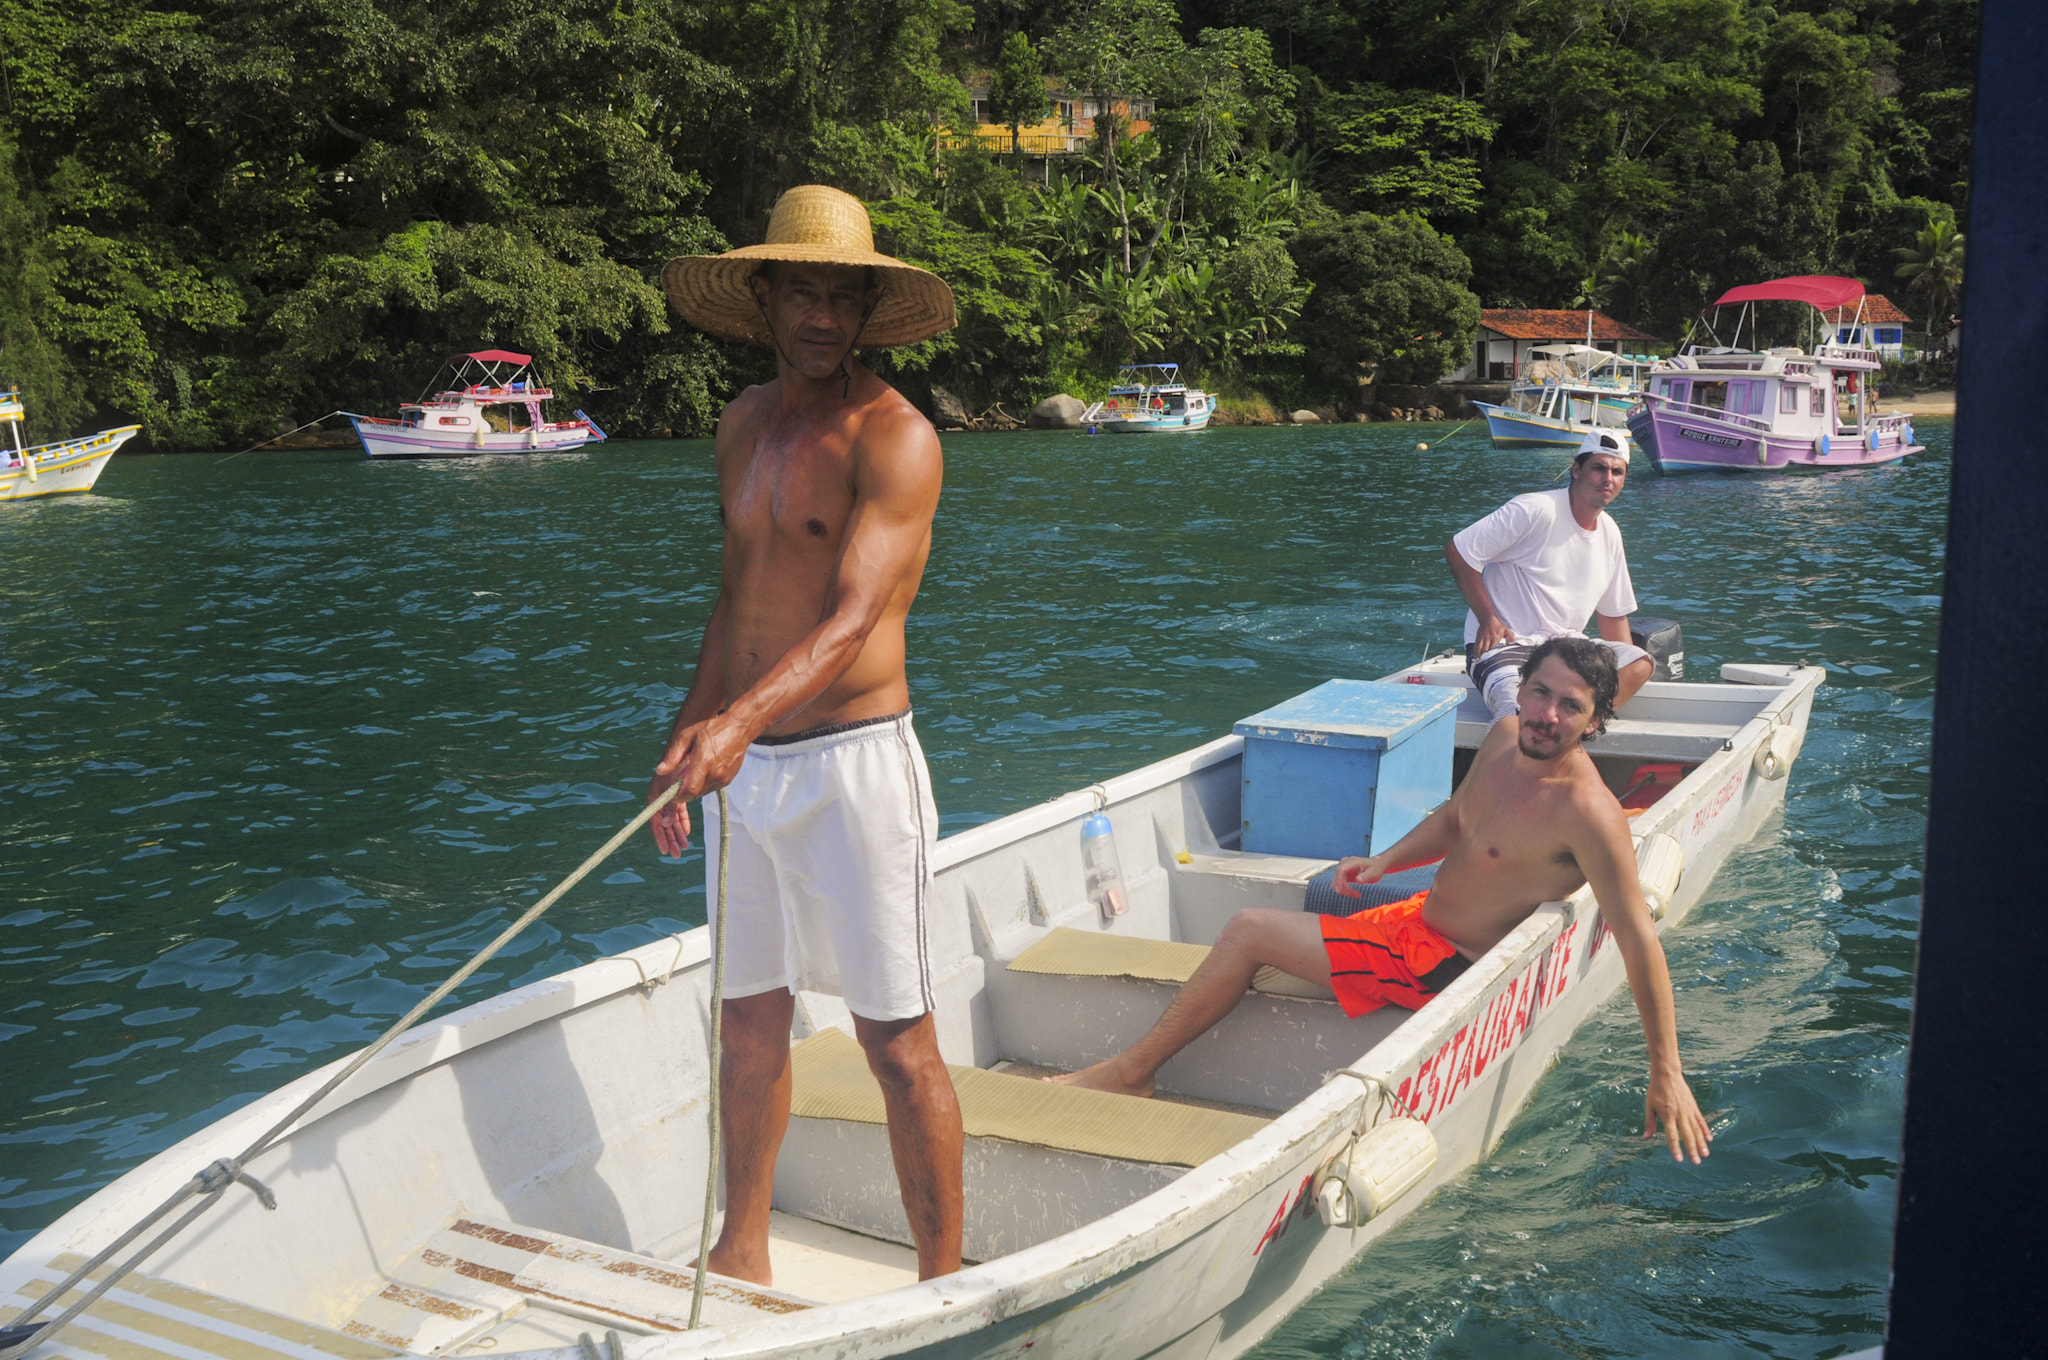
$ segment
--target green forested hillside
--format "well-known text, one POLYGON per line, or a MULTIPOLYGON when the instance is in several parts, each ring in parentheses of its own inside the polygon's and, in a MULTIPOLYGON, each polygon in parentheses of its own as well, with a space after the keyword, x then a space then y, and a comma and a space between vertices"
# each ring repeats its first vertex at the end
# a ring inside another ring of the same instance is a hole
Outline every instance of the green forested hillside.
POLYGON ((1853 273, 1922 313, 1895 252, 1956 223, 1966 204, 1976 5, 1961 0, 975 0, 0 0, 0 378, 23 385, 38 438, 139 419, 155 448, 238 446, 340 405, 378 412, 415 395, 445 353, 483 343, 533 350, 556 389, 618 434, 701 433, 762 358, 689 332, 667 312, 655 280, 669 255, 755 241, 781 189, 819 179, 868 200, 884 247, 941 270, 959 292, 963 324, 953 335, 880 361, 908 390, 941 381, 977 406, 1086 387, 1129 357, 1164 355, 1199 364, 1210 382, 1316 404, 1341 399, 1363 360, 1390 379, 1431 380, 1463 354, 1480 306, 1587 306, 1668 335, 1726 285, 1809 270, 1853 273), (1154 100, 1153 130, 1133 139, 1112 124, 1087 158, 1016 162, 948 139, 969 117, 964 77, 1027 93, 1032 62, 1069 90, 1154 100))

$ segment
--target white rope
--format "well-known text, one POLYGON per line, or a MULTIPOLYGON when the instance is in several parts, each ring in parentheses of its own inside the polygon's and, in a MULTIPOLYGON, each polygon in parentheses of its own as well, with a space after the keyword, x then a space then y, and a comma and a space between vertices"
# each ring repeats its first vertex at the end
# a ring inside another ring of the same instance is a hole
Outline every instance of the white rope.
POLYGON ((15 1360, 50 1339, 215 1203, 236 1179, 248 1184, 268 1210, 276 1208, 272 1194, 241 1169, 269 1148, 295 1124, 491 959, 674 799, 680 785, 671 785, 570 874, 342 1069, 248 1147, 238 1158, 218 1160, 193 1176, 164 1203, 83 1264, 10 1321, 0 1337, 0 1360, 15 1360), (28 1327, 35 1317, 193 1195, 206 1198, 126 1260, 72 1306, 42 1327, 28 1327))
POLYGON ((705 1288, 720 1164, 722 1057, 722 1015, 729 833, 729 818, 726 792, 722 787, 716 794, 720 825, 716 893, 713 909, 713 973, 709 1023, 709 1131, 706 1180, 700 1236, 688 1329, 695 1330, 699 1325, 705 1288))
POLYGON ((348 415, 346 411, 336 410, 311 421, 302 424, 290 430, 230 455, 221 461, 224 462, 289 437, 306 429, 319 425, 326 419, 337 414, 348 415))

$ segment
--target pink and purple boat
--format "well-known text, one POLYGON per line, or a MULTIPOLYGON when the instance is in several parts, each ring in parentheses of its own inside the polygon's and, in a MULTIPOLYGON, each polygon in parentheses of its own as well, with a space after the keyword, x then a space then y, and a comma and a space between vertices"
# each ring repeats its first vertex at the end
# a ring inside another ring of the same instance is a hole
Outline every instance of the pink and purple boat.
POLYGON ((531 356, 494 349, 455 355, 447 363, 456 367, 451 387, 402 406, 397 420, 346 413, 368 457, 373 459, 450 457, 568 451, 607 437, 580 409, 575 420, 556 422, 545 419, 544 404, 554 396, 551 390, 531 380, 531 356))
MULTIPOLYGON (((1661 473, 1854 468, 1885 464, 1921 450, 1907 415, 1878 415, 1873 383, 1883 363, 1878 350, 1821 339, 1810 353, 1794 346, 1765 349, 1697 345, 1653 367, 1641 403, 1628 416, 1629 431, 1661 473)), ((1755 302, 1796 301, 1813 307, 1816 335, 1835 335, 1824 314, 1857 305, 1859 318, 1865 288, 1855 279, 1830 276, 1799 276, 1731 289, 1714 306, 1741 305, 1733 340, 1739 341, 1746 321, 1754 338, 1755 302)))

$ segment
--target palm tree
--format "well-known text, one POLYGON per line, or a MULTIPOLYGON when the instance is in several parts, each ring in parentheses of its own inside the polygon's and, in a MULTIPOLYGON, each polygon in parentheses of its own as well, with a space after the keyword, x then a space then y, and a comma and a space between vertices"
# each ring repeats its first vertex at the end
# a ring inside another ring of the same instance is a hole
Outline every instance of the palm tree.
POLYGON ((1914 246, 1895 249, 1894 253, 1901 261, 1895 272, 1896 276, 1909 281, 1908 289, 1925 295, 1928 304, 1927 349, 1933 349, 1933 332, 1938 320, 1947 316, 1962 288, 1964 265, 1964 236, 1949 219, 1933 219, 1917 235, 1914 246))

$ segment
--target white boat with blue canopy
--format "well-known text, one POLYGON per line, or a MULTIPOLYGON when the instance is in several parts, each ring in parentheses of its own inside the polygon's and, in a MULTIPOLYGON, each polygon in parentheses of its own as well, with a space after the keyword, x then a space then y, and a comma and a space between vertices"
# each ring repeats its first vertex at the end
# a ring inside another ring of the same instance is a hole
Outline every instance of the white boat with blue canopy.
POLYGON ((1188 387, 1181 377, 1178 363, 1129 364, 1121 369, 1106 398, 1090 406, 1081 419, 1082 426, 1114 433, 1195 431, 1206 427, 1215 411, 1215 398, 1202 390, 1188 387))
MULTIPOLYGON (((697 1357, 1062 1357, 1066 1360, 1203 1360, 1241 1355, 1440 1187, 1490 1152, 1575 1029, 1622 986, 1623 966, 1587 889, 1544 904, 1424 1007, 1347 1018, 1328 993, 1276 974, 1162 1070, 1156 1100, 1052 1086, 1032 1078, 1101 1061, 1141 1036, 1239 908, 1355 912, 1328 888, 1337 857, 1387 846, 1448 794, 1489 724, 1456 656, 1444 655, 1376 681, 1329 681, 1180 754, 940 841, 931 932, 937 1031, 966 1119, 964 1270, 919 1283, 875 1085, 836 996, 799 993, 793 1030, 793 1119, 775 1171, 771 1288, 707 1276, 701 1327, 688 1322, 706 1194, 710 929, 699 927, 482 1001, 412 1030, 359 1068, 261 1153, 238 1155, 341 1068, 312 1072, 199 1131, 96 1192, 0 1263, 0 1296, 21 1307, 56 1290, 58 1308, 107 1272, 89 1260, 184 1186, 214 1205, 51 1338, 16 1333, 15 1354, 41 1360, 349 1360, 518 1355, 536 1360, 682 1360, 697 1357), (1127 910, 1108 915, 1089 894, 1083 825, 1109 819, 1127 910)), ((1780 806, 1823 672, 1811 666, 1727 665, 1715 684, 1650 681, 1588 751, 1630 815, 1646 897, 1662 931, 1678 929, 1725 859, 1780 806)), ((1390 901, 1428 882, 1425 869, 1375 885, 1390 901)))
POLYGON ((1529 370, 1512 388, 1508 403, 1473 402, 1487 420, 1494 447, 1577 448, 1588 432, 1607 431, 1628 439, 1627 414, 1639 403, 1654 357, 1615 353, 1586 344, 1556 344, 1535 347, 1530 353, 1536 357, 1529 370))

